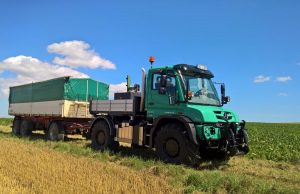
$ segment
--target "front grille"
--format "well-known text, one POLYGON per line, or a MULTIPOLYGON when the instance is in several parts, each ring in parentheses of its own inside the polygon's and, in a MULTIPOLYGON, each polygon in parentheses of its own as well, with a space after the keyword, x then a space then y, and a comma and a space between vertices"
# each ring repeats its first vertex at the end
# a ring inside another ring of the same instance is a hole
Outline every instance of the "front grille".
POLYGON ((227 115, 228 120, 229 122, 232 118, 233 120, 233 117, 230 112, 220 111, 213 111, 215 114, 217 119, 223 120, 225 112, 227 115))
MULTIPOLYGON (((215 116, 219 119, 223 120, 224 116, 217 116, 219 115, 215 116)), ((232 116, 228 116, 228 120, 231 120, 232 118, 232 116)))

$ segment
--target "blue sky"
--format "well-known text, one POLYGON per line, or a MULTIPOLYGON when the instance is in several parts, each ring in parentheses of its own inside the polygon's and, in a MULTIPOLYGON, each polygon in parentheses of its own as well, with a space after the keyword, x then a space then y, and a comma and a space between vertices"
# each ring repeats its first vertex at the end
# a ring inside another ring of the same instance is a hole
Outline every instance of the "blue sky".
MULTIPOLYGON (((279 122, 289 122, 300 121, 300 86, 300 1, 202 1, 198 0, 176 1, 147 1, 141 0, 113 1, 75 1, 1 0, 0 5, 0 86, 3 91, 9 84, 29 81, 31 77, 26 76, 25 70, 40 76, 33 76, 34 81, 58 73, 57 66, 65 67, 66 72, 79 72, 92 78, 117 86, 124 81, 127 74, 131 74, 133 83, 140 83, 140 73, 142 67, 149 68, 148 57, 153 54, 156 58, 155 66, 162 66, 180 63, 197 64, 206 64, 215 75, 214 81, 226 83, 227 94, 231 96, 232 101, 224 107, 234 110, 243 119, 250 121, 279 122), (95 56, 100 63, 96 63, 97 68, 91 65, 91 61, 77 66, 72 53, 63 53, 64 43, 77 40, 85 58, 95 56), (47 71, 34 67, 47 64, 54 67, 54 74, 48 75, 52 70, 47 71), (104 59, 115 68, 109 68, 102 64, 104 59), (48 46, 57 43, 58 47, 51 52, 48 46), (32 71, 24 62, 34 63, 32 71), (26 67, 21 71, 17 65, 26 67), (64 60, 58 62, 55 57, 64 60), (19 63, 20 56, 25 56, 19 63), (39 59, 38 63, 32 59, 39 59), (10 62, 6 61, 11 58, 10 62)), ((7 94, 3 92, 0 99, 0 116, 7 116, 7 94)))

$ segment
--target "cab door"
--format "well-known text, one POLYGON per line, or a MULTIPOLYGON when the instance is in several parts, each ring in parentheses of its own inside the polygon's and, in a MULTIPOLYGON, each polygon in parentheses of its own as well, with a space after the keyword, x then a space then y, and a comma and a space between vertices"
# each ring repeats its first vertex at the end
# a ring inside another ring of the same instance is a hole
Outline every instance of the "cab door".
POLYGON ((161 83, 162 73, 158 72, 149 73, 147 83, 149 87, 147 87, 148 95, 148 100, 146 101, 147 111, 147 116, 148 118, 152 118, 154 119, 160 116, 167 115, 175 115, 182 114, 180 103, 177 103, 180 101, 179 96, 180 96, 178 92, 179 92, 178 87, 179 83, 175 75, 172 71, 167 73, 166 78, 167 78, 166 87, 164 88, 165 92, 161 91, 161 83))

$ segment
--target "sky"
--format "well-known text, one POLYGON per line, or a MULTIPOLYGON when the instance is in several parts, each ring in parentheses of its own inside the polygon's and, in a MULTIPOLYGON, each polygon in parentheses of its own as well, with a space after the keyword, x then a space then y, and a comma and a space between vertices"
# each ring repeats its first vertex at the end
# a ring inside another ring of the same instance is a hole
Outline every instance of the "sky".
POLYGON ((277 0, 228 1, 223 0, 215 1, 189 0, 184 1, 168 0, 147 0, 108 1, 98 0, 66 0, 62 1, 52 0, 28 0, 24 1, 14 0, 0 0, 0 117, 8 117, 8 87, 67 75, 78 77, 89 77, 96 80, 111 84, 111 93, 118 91, 124 91, 127 73, 132 76, 132 84, 141 82, 141 68, 150 69, 148 59, 150 55, 155 56, 155 67, 184 63, 193 65, 204 64, 215 74, 214 81, 226 83, 226 92, 231 98, 231 102, 223 107, 236 112, 240 118, 248 121, 271 122, 300 122, 300 116, 300 10, 300 1, 294 0, 281 1, 277 0))

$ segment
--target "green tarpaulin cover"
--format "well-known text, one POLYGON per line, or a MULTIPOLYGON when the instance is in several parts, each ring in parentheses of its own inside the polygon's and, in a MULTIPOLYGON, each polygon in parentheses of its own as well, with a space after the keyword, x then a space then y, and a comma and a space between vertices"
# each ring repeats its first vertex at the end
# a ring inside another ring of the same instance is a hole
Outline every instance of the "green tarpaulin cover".
POLYGON ((87 78, 80 78, 62 77, 45 81, 28 84, 14 87, 10 87, 9 102, 10 103, 38 102, 47 101, 61 100, 82 101, 89 101, 90 99, 94 99, 107 100, 109 93, 109 85, 104 83, 100 82, 87 78))

